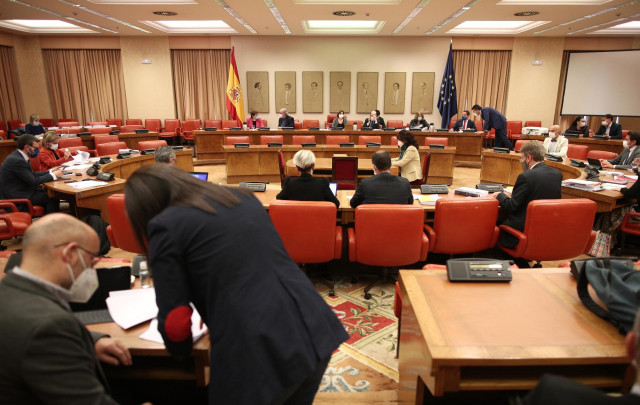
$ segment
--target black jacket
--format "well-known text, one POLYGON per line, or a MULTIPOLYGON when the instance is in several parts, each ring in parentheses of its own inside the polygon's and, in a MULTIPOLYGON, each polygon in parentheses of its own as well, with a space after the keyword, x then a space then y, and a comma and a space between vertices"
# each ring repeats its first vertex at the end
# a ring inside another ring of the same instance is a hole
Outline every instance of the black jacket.
POLYGON ((276 199, 287 200, 310 201, 326 201, 333 202, 338 208, 340 203, 329 188, 329 182, 327 178, 315 178, 310 174, 303 173, 300 177, 287 177, 285 181, 284 186, 280 193, 276 197, 276 199))
POLYGON ((39 185, 49 181, 53 181, 53 177, 49 171, 41 171, 33 172, 30 162, 26 161, 21 153, 16 149, 3 161, 0 167, 0 198, 30 198, 36 191, 39 185))
POLYGON ((380 174, 361 180, 355 193, 350 202, 350 206, 354 208, 361 204, 413 204, 413 196, 409 181, 405 178, 393 175, 389 173, 380 173, 380 174))

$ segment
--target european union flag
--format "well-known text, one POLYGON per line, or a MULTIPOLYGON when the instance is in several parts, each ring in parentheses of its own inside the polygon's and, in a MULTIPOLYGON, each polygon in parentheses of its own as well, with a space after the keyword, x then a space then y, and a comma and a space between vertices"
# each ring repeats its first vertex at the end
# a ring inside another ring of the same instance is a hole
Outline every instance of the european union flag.
POLYGON ((458 113, 457 104, 457 95, 452 53, 452 43, 451 43, 446 65, 441 84, 439 98, 437 105, 442 118, 441 124, 441 128, 447 128, 452 117, 458 113))

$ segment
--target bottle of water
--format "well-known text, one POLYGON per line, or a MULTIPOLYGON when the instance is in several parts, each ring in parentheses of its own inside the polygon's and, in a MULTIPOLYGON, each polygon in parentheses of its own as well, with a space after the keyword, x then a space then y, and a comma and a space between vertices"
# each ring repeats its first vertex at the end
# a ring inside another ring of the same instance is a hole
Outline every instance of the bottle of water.
POLYGON ((150 271, 148 268, 147 261, 142 261, 140 264, 139 274, 142 288, 150 288, 151 286, 151 276, 150 271))
POLYGON ((357 124, 358 123, 354 122, 353 127, 353 131, 357 131, 357 124))
POLYGON ((247 125, 246 123, 243 123, 243 131, 247 131, 248 130, 247 125))

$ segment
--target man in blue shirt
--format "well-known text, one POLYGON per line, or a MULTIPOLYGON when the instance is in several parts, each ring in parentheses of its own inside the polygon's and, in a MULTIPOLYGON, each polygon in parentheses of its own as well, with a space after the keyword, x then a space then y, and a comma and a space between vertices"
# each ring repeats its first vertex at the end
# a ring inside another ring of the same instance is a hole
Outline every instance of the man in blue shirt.
POLYGON ((500 147, 505 147, 512 151, 514 148, 507 136, 507 132, 506 127, 507 127, 506 118, 501 113, 494 109, 489 107, 482 107, 477 104, 472 107, 472 110, 475 116, 481 116, 481 119, 484 120, 483 131, 485 135, 491 128, 495 129, 495 146, 500 147))

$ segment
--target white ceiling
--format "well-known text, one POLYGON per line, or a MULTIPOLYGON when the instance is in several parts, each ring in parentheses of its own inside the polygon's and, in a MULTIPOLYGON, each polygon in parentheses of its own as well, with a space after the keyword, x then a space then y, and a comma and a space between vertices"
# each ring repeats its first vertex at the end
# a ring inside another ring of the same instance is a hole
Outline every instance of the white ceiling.
MULTIPOLYGON (((237 33, 190 29, 174 35, 287 35, 287 28, 292 35, 319 35, 305 30, 309 20, 355 20, 378 21, 374 33, 355 30, 348 34, 336 32, 319 32, 324 35, 420 36, 482 35, 537 36, 582 36, 611 35, 640 36, 640 25, 627 23, 640 21, 640 0, 366 0, 130 0, 0 0, 0 22, 7 20, 61 20, 95 32, 99 35, 169 35, 161 29, 167 24, 149 24, 142 21, 185 20, 221 20, 237 33), (466 21, 527 21, 526 30, 518 29, 514 32, 495 28, 485 32, 479 28, 458 28, 458 33, 448 32, 466 21), (356 15, 349 17, 337 17, 331 13, 340 10, 354 11, 356 15), (172 17, 155 16, 152 11, 171 11, 178 14, 172 17), (536 16, 516 17, 515 12, 538 11, 536 16), (597 32, 626 23, 626 28, 597 32), (286 25, 281 26, 279 19, 286 25)), ((0 31, 25 34, 24 30, 17 30, 14 24, 1 24, 0 31)), ((47 31, 40 27, 33 34, 41 35, 47 31)), ((57 35, 62 31, 58 28, 50 32, 57 35)))

